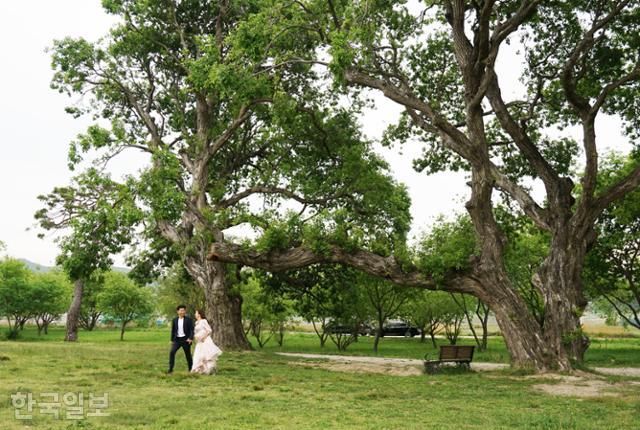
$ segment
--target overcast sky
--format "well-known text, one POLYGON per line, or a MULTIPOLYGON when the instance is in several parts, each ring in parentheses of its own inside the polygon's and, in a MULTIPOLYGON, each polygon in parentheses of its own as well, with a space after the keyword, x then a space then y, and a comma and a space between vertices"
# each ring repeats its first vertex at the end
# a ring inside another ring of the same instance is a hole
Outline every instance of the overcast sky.
MULTIPOLYGON (((67 168, 67 149, 69 141, 86 129, 90 119, 74 119, 63 111, 71 100, 49 88, 52 73, 49 54, 44 51, 54 40, 68 36, 82 36, 92 41, 104 35, 115 19, 103 13, 99 0, 31 0, 0 1, 0 44, 2 60, 0 71, 0 181, 0 240, 6 243, 8 255, 24 258, 46 265, 52 265, 58 250, 51 237, 38 239, 34 230, 26 230, 34 224, 33 214, 40 207, 36 196, 49 192, 54 186, 67 184, 71 175, 67 168)), ((414 143, 396 149, 380 151, 390 163, 396 178, 408 186, 412 197, 413 234, 426 229, 439 213, 449 214, 462 210, 467 191, 464 175, 447 173, 430 176, 414 172, 410 163, 421 151, 420 144, 414 143)), ((365 131, 372 138, 379 137, 383 129, 395 119, 400 108, 378 96, 379 102, 375 110, 367 111, 361 120, 365 131)), ((598 134, 608 136, 607 147, 624 148, 614 120, 605 120, 598 123, 598 134)), ((140 166, 140 157, 131 151, 113 166, 114 178, 126 172, 135 172, 140 166)), ((517 59, 509 52, 500 57, 499 68, 505 71, 517 64, 517 59)), ((506 97, 518 90, 518 83, 507 82, 506 97)), ((116 263, 122 265, 122 258, 117 258, 116 263)))

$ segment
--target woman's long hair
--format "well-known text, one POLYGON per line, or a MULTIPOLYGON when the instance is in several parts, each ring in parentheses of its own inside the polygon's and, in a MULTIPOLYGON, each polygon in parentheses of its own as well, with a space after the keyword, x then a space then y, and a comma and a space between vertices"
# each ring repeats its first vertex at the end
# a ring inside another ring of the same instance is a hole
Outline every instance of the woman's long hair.
POLYGON ((196 309, 195 311, 199 314, 202 319, 207 320, 205 313, 201 310, 203 309, 196 309))

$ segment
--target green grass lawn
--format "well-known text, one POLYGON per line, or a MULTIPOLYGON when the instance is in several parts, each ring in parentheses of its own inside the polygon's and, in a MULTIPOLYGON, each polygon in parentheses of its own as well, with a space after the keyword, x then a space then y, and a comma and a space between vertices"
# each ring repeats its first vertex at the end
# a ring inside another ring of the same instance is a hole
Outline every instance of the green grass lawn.
MULTIPOLYGON (((178 355, 176 373, 165 375, 169 345, 167 330, 134 330, 126 333, 124 342, 119 341, 117 330, 81 332, 77 344, 64 343, 62 329, 53 329, 48 336, 39 337, 30 326, 23 333, 20 341, 0 341, 0 355, 9 359, 0 360, 0 428, 89 429, 133 428, 148 429, 263 429, 267 428, 318 429, 336 428, 353 429, 627 429, 637 428, 640 417, 640 385, 627 384, 620 388, 618 397, 583 398, 551 396, 539 392, 532 387, 542 381, 538 378, 517 377, 508 372, 399 376, 338 372, 291 364, 291 359, 273 354, 280 349, 272 342, 264 350, 248 353, 226 352, 220 359, 218 376, 197 376, 187 374, 183 356, 178 355), (35 400, 44 392, 110 393, 109 418, 90 417, 77 422, 40 415, 37 404, 31 421, 19 422, 14 419, 10 395, 18 391, 34 393, 35 400)), ((640 338, 595 341, 588 355, 588 365, 640 366, 640 338)), ((379 356, 419 358, 431 348, 415 339, 389 339, 382 339, 379 356)), ((289 352, 338 353, 329 342, 324 350, 318 348, 316 336, 309 334, 288 334, 283 350, 289 352)), ((492 340, 489 352, 478 355, 477 361, 504 361, 508 358, 500 340, 492 340)), ((348 354, 371 355, 371 339, 364 338, 349 348, 348 354)))
MULTIPOLYGON (((320 347, 318 338, 314 333, 297 333, 287 333, 283 347, 279 347, 273 339, 262 349, 266 352, 289 352, 390 357, 423 359, 426 353, 430 356, 437 355, 437 350, 432 347, 430 340, 422 344, 419 338, 386 337, 381 339, 378 354, 373 353, 373 337, 360 337, 358 342, 351 344, 346 351, 339 351, 331 341, 327 340, 324 348, 320 347)), ((636 337, 604 338, 594 338, 586 355, 586 365, 593 367, 640 367, 640 336, 636 337)), ((169 344, 169 328, 153 329, 131 329, 125 333, 125 343, 144 343, 169 344)), ((487 351, 475 352, 474 361, 509 363, 509 355, 501 337, 491 337, 487 351)), ((97 329, 91 332, 80 331, 80 342, 120 343, 118 330, 112 329, 97 329)), ((64 328, 54 326, 47 335, 38 336, 35 328, 29 328, 21 333, 20 341, 39 342, 61 341, 64 337, 64 328)), ((474 345, 473 339, 463 338, 457 343, 463 345, 474 345)), ((438 339, 439 344, 446 344, 445 339, 438 339)), ((257 347, 257 342, 251 342, 257 347)))

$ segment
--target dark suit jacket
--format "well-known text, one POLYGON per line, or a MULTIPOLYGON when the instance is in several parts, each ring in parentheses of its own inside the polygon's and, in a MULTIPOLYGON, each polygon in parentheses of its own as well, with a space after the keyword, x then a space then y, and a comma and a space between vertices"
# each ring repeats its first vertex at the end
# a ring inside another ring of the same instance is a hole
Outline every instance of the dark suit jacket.
MULTIPOLYGON (((193 340, 194 336, 194 325, 193 321, 190 317, 185 315, 184 320, 183 328, 185 334, 187 338, 193 340)), ((171 331, 171 341, 176 341, 177 334, 178 328, 178 317, 176 317, 172 320, 171 331)))

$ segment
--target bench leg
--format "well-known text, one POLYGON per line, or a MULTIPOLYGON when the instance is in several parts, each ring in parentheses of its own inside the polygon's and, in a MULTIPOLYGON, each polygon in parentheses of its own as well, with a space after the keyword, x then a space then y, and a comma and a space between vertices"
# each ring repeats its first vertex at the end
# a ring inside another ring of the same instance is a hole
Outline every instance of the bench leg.
POLYGON ((463 368, 468 371, 472 370, 471 369, 470 364, 470 362, 462 362, 458 364, 460 365, 459 366, 463 368))
POLYGON ((434 374, 438 372, 440 363, 436 362, 432 362, 428 363, 425 363, 425 370, 427 374, 434 374))

